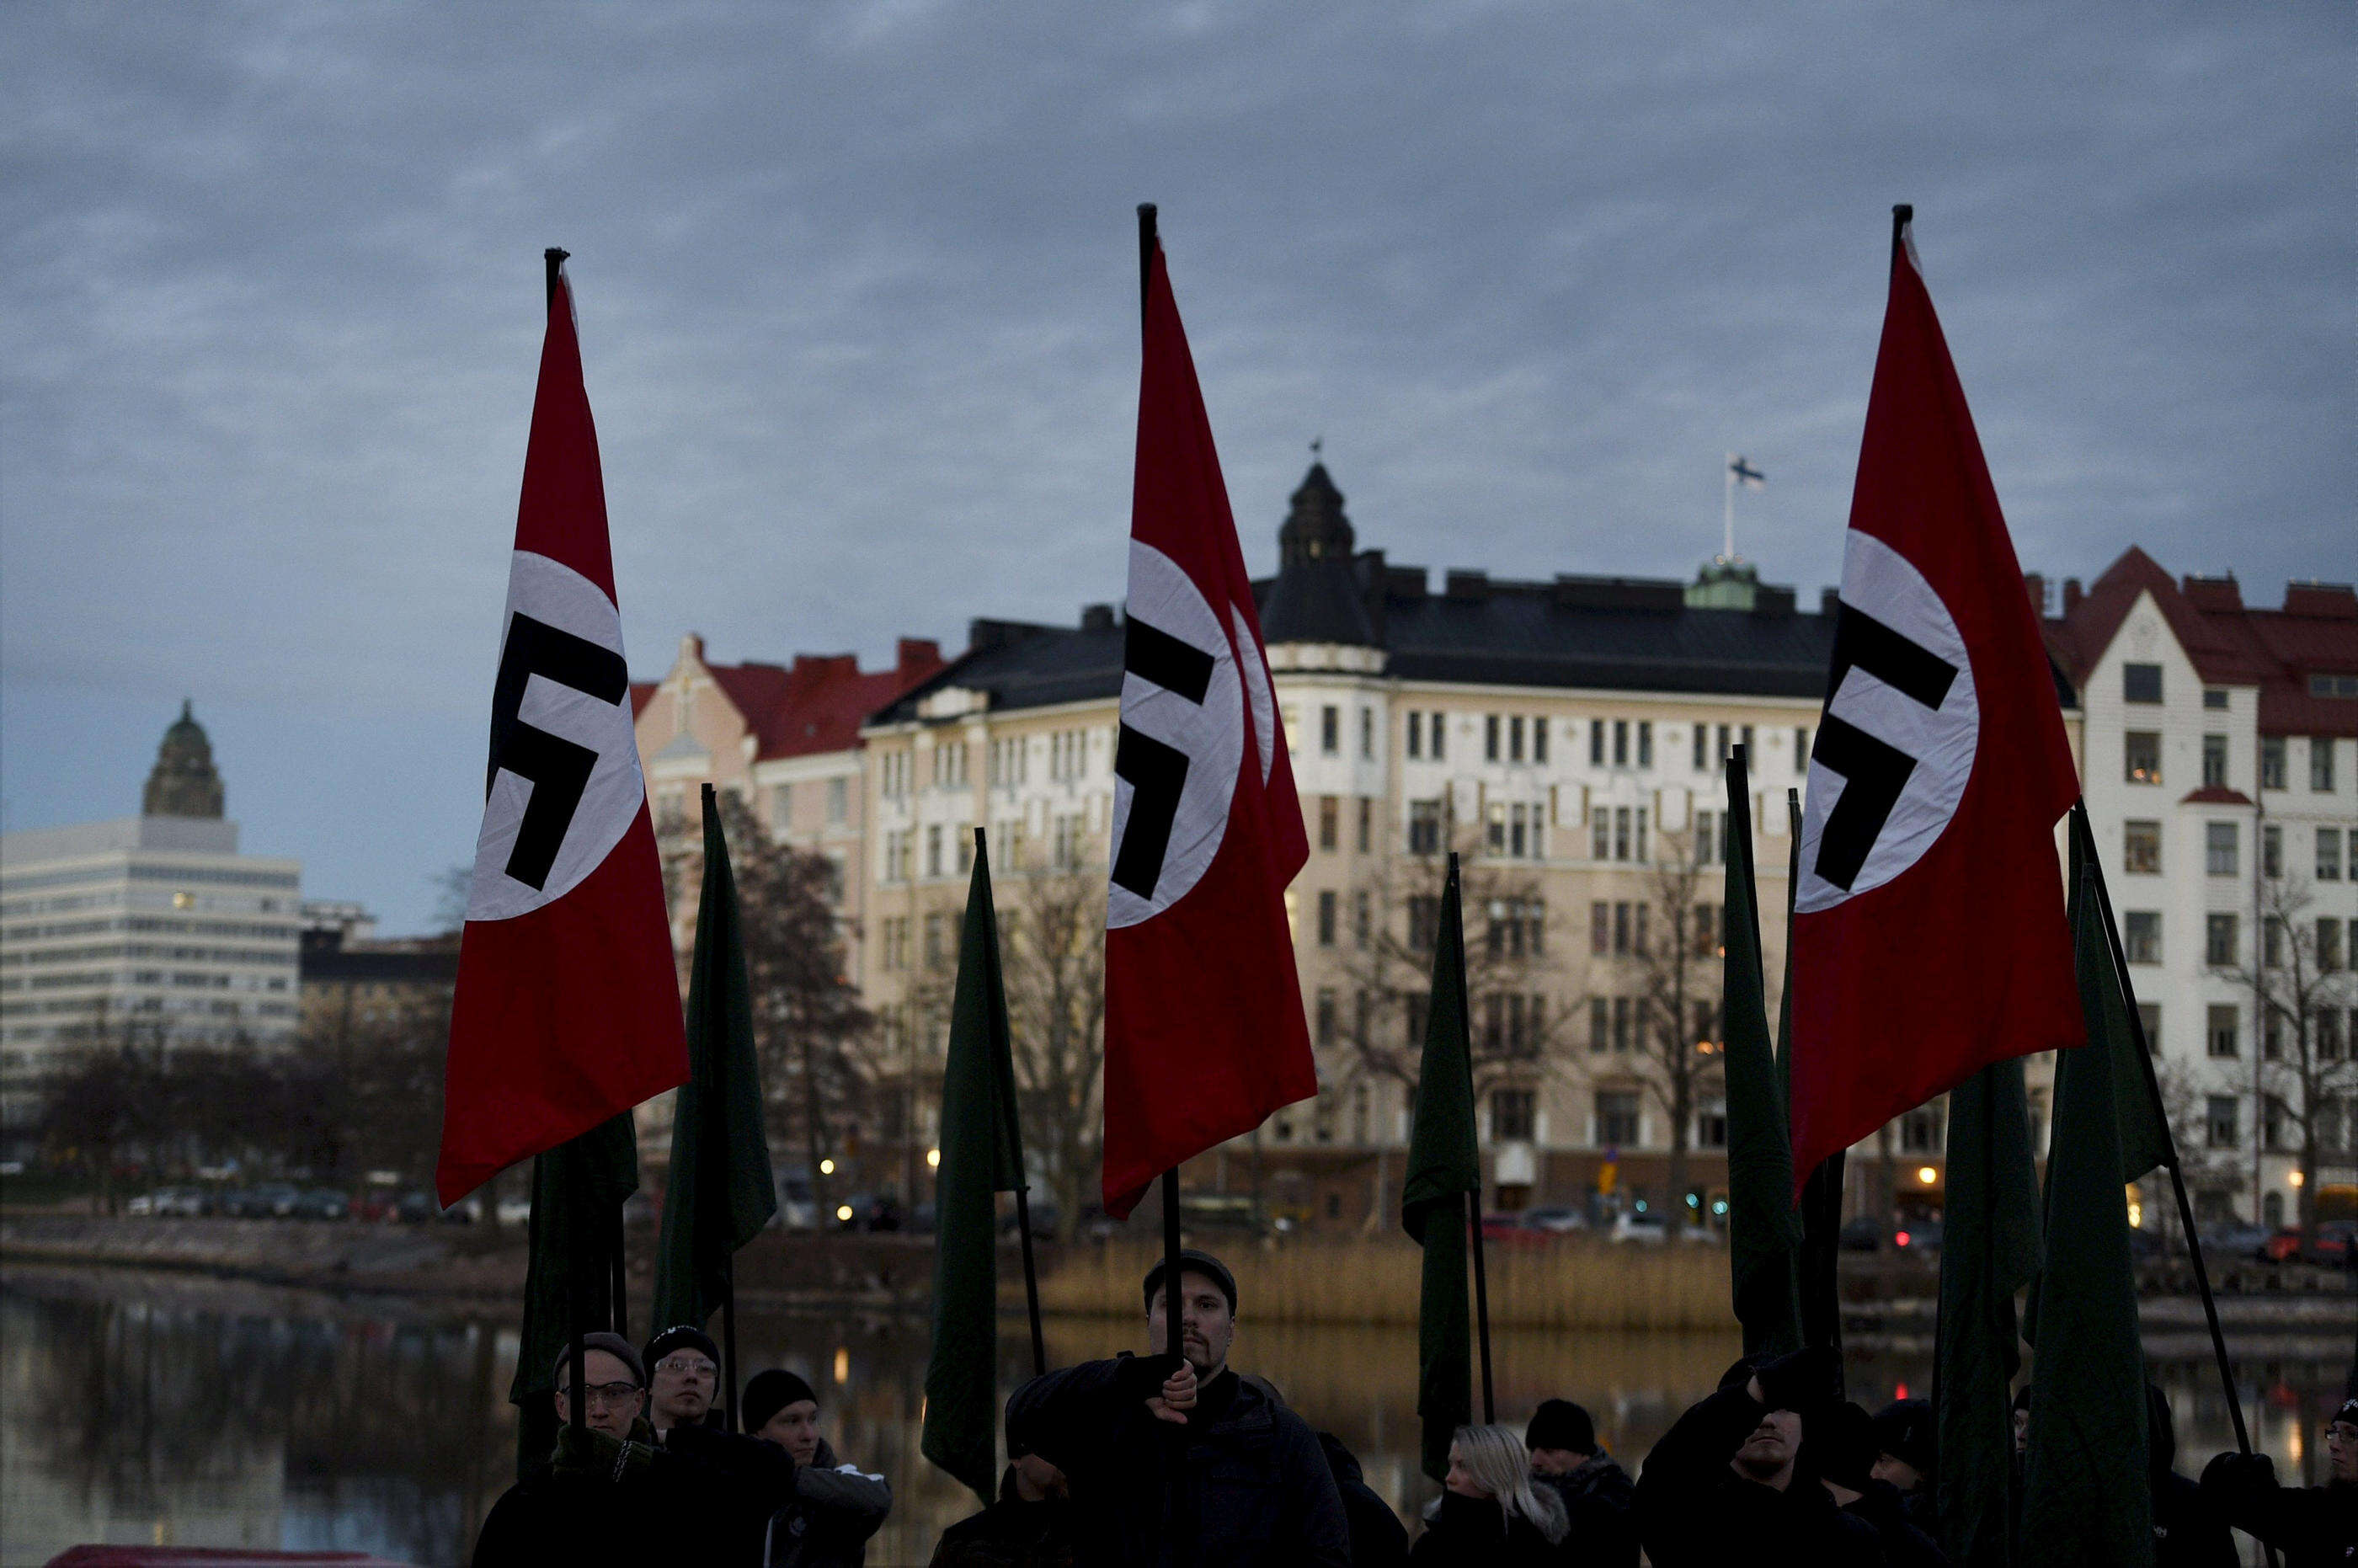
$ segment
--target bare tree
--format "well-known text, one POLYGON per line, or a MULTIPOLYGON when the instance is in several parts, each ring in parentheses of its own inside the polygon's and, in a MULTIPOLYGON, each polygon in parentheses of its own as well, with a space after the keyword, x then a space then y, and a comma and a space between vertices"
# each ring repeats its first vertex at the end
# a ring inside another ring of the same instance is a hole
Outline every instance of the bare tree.
POLYGON ((1102 1152, 1101 1092, 1105 1017, 1104 956, 1107 881, 1103 865, 1044 866, 1035 860, 1002 872, 995 894, 1019 1114, 1027 1161, 1045 1182, 1057 1205, 1057 1234, 1068 1239, 1099 1182, 1102 1152))
POLYGON ((2258 966, 2222 970, 2255 994, 2260 1016, 2258 1081, 2262 1097, 2256 1134, 2265 1145, 2282 1150, 2290 1141, 2298 1159, 2297 1212, 2304 1252, 2313 1241, 2321 1154, 2344 1145, 2345 1104, 2358 1086, 2358 1061, 2344 1026, 2358 993, 2344 949, 2342 923, 2336 917, 2311 918, 2312 892, 2303 878, 2276 878, 2266 881, 2261 899, 2258 966))
POLYGON ((1643 1085, 1668 1119, 1670 1130, 1668 1173, 1672 1227, 1683 1224, 1692 1132, 1704 1098, 1725 1087, 1719 1023, 1723 968, 1720 924, 1725 910, 1702 896, 1719 893, 1721 886, 1683 849, 1657 863, 1652 884, 1653 919, 1635 919, 1629 961, 1642 987, 1633 1034, 1633 1050, 1644 1064, 1643 1085))
MULTIPOLYGON (((827 858, 773 839, 757 816, 736 792, 722 791, 719 805, 740 907, 755 1039, 774 1145, 799 1145, 823 1213, 831 1206, 822 1163, 871 1108, 872 1085, 867 1049, 873 1036, 874 1017, 861 1005, 845 955, 848 924, 839 914, 838 872, 827 858)), ((692 900, 704 871, 700 827, 686 823, 668 827, 662 838, 665 874, 675 909, 692 900)))
MULTIPOLYGON (((1447 859, 1436 841, 1433 851, 1385 859, 1345 892, 1349 907, 1338 910, 1336 946, 1347 995, 1338 995, 1333 1038, 1339 1050, 1342 1084, 1397 1084, 1407 1105, 1414 1107, 1420 1078, 1434 953, 1447 875, 1447 859)), ((1548 943, 1562 940, 1561 921, 1552 926, 1538 879, 1509 857, 1487 854, 1479 828, 1453 836, 1459 858, 1471 1064, 1476 1098, 1511 1079, 1533 1085, 1557 1070, 1553 1047, 1565 1033, 1577 1004, 1553 994, 1562 973, 1548 943)), ((1371 1227, 1384 1222, 1388 1150, 1377 1137, 1371 1227)))

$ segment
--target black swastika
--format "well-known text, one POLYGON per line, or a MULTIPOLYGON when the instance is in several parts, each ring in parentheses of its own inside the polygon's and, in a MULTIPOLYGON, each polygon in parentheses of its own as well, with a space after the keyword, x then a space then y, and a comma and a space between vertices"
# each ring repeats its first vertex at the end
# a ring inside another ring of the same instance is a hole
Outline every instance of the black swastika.
POLYGON ((1844 779, 1844 785, 1823 827, 1814 871, 1821 879, 1847 892, 1852 888, 1917 764, 1917 759, 1834 715, 1830 708, 1852 668, 1861 669, 1927 708, 1938 711, 1958 673, 1955 667, 1891 628, 1844 601, 1836 627, 1825 713, 1812 757, 1844 779))
MULTIPOLYGON (((1111 871, 1111 881, 1150 903, 1160 876, 1190 764, 1189 755, 1124 723, 1120 728, 1113 771, 1133 789, 1120 847, 1111 871)), ((1212 655, 1132 616, 1126 622, 1125 670, 1199 707, 1204 700, 1216 665, 1212 655)))
POLYGON ((533 784, 504 874, 536 890, 544 889, 598 757, 595 751, 520 720, 520 706, 529 680, 535 675, 608 703, 619 702, 628 688, 627 665, 620 654, 518 611, 512 618, 495 685, 486 792, 503 770, 533 784))

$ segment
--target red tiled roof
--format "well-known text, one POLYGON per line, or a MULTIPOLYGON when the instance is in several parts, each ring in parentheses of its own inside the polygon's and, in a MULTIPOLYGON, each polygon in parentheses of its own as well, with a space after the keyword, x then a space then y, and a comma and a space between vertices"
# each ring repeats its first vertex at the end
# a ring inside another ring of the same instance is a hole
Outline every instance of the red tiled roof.
POLYGON ((2233 579, 2190 578, 2180 584, 2140 548, 2132 547, 2107 568, 2061 618, 2043 623, 2049 648, 2074 685, 2083 685, 2140 594, 2149 592, 2202 680, 2212 685, 2259 687, 2259 729, 2263 734, 2358 735, 2358 700, 2310 697, 2308 679, 2312 673, 2358 673, 2358 599, 2346 585, 2291 584, 2281 610, 2246 607, 2233 579))
POLYGON ((2249 797, 2241 792, 2226 786, 2210 785, 2194 791, 2182 797, 2181 804, 2219 804, 2250 806, 2253 803, 2249 797))
POLYGON ((938 644, 930 639, 901 639, 894 666, 862 673, 856 654, 797 654, 792 667, 756 663, 706 665, 757 740, 756 761, 851 749, 858 744, 858 730, 870 714, 887 706, 945 666, 938 644))
POLYGON ((633 716, 634 719, 642 713, 658 687, 659 682, 630 682, 630 694, 633 716))

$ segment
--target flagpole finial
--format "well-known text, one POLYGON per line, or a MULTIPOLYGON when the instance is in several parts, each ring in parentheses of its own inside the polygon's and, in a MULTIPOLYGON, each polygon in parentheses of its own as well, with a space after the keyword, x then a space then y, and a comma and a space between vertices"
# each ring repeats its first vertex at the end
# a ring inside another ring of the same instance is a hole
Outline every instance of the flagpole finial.
POLYGON ((1892 245, 1896 254, 1906 243, 1907 230, 1912 222, 1913 210, 1912 203, 1898 203, 1892 207, 1892 245))
POLYGON ((569 252, 558 247, 546 247, 544 253, 546 293, 548 300, 553 303, 564 262, 569 257, 569 252))
POLYGON ((1137 207, 1140 260, 1141 325, 1146 312, 1151 284, 1152 261, 1159 242, 1156 203, 1141 202, 1137 207))

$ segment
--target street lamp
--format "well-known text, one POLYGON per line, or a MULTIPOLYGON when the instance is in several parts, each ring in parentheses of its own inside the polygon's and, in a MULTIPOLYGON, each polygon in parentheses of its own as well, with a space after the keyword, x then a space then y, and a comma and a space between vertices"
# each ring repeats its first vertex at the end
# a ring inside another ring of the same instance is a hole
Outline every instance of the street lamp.
POLYGON ((925 1161, 928 1168, 937 1170, 941 1162, 941 1150, 937 1147, 928 1149, 925 1157, 925 1161))
POLYGON ((1920 1167, 1916 1173, 1920 1184, 1930 1186, 1935 1184, 1940 1177, 1936 1168, 1928 1164, 1920 1167))
POLYGON ((820 1174, 830 1176, 835 1173, 836 1162, 832 1158, 824 1158, 819 1162, 818 1168, 820 1174))

